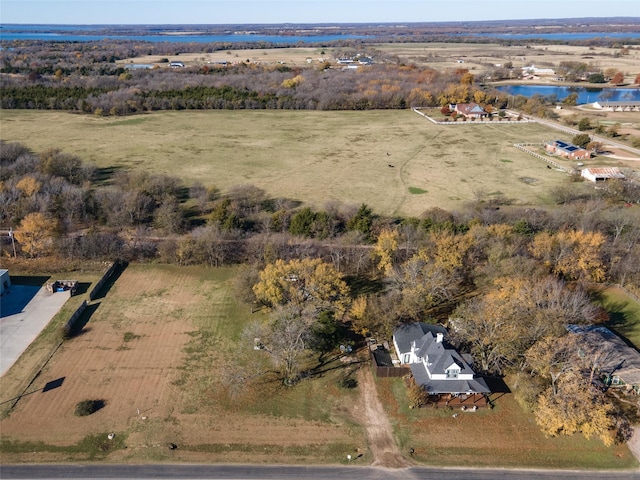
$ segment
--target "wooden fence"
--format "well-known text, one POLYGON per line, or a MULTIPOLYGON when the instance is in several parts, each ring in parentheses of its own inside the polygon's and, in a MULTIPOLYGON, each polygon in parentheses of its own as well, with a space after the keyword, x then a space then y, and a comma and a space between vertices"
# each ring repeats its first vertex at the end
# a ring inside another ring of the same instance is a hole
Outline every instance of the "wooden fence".
POLYGON ((93 300, 97 297, 98 293, 103 286, 106 282, 121 265, 121 263, 116 261, 117 262, 113 262, 109 268, 102 277, 96 284, 89 294, 89 300, 93 300))
POLYGON ((391 377, 402 377, 410 373, 410 368, 405 366, 388 366, 378 365, 377 359, 372 350, 370 350, 370 356, 375 375, 378 377, 386 378, 391 377))
POLYGON ((83 301, 76 311, 72 315, 69 319, 64 326, 65 333, 70 333, 74 331, 76 321, 77 321, 87 307, 88 305, 87 301, 83 299, 83 301))
POLYGON ((518 149, 553 166, 557 169, 561 171, 565 172, 569 174, 576 174, 580 172, 577 170, 565 167, 556 162, 552 159, 547 156, 541 155, 526 148, 528 146, 542 147, 545 144, 527 143, 521 143, 519 144, 514 144, 513 146, 518 149))

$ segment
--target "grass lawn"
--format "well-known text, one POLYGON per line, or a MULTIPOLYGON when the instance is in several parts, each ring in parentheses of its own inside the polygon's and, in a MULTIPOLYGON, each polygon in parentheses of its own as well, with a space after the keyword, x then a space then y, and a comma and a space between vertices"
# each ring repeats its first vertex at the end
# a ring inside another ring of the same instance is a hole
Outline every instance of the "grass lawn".
POLYGON ((455 209, 476 198, 475 192, 496 192, 520 205, 550 204, 548 192, 568 179, 565 174, 546 168, 546 164, 514 148, 512 143, 545 141, 556 138, 571 140, 566 135, 535 123, 514 125, 505 122, 483 125, 437 126, 409 110, 349 112, 287 111, 194 111, 160 112, 132 117, 99 117, 59 112, 4 110, 2 114, 2 140, 22 142, 35 151, 57 148, 93 163, 107 173, 123 169, 135 169, 180 177, 188 184, 198 181, 225 190, 232 186, 249 183, 265 189, 269 195, 303 201, 316 208, 323 208, 328 199, 357 204, 365 203, 381 214, 418 215, 430 207, 438 206, 455 209))
POLYGON ((640 304, 633 299, 622 289, 616 286, 612 286, 607 288, 600 293, 600 304, 606 309, 610 316, 610 321, 606 325, 632 343, 638 349, 640 349, 640 304))
POLYGON ((586 440, 581 436, 546 438, 540 431, 530 413, 523 411, 512 394, 496 395, 495 408, 466 412, 427 408, 409 410, 405 386, 402 379, 377 379, 379 395, 392 421, 402 452, 414 448, 414 459, 432 466, 465 466, 545 468, 577 469, 624 469, 637 467, 637 462, 625 445, 606 447, 598 440, 586 440))

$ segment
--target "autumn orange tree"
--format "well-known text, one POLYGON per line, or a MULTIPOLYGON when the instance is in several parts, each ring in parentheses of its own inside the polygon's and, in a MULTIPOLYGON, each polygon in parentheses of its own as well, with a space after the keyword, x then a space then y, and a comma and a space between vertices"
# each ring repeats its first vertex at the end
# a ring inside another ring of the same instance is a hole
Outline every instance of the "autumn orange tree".
POLYGON ((624 76, 623 72, 619 71, 616 71, 616 72, 611 79, 610 83, 618 85, 623 83, 624 81, 624 76))
POLYGON ((15 232, 15 238, 19 243, 22 251, 30 257, 35 257, 47 253, 58 230, 58 223, 55 219, 50 219, 40 212, 35 212, 27 215, 22 221, 20 225, 15 232))
POLYGON ((543 337, 562 335, 567 324, 576 322, 591 323, 596 318, 598 311, 591 303, 586 293, 576 288, 570 290, 562 281, 550 276, 537 278, 523 277, 504 277, 495 280, 494 287, 487 294, 460 305, 453 314, 450 323, 454 329, 453 338, 460 343, 466 345, 478 360, 483 371, 503 374, 505 370, 520 370, 524 352, 543 337))
POLYGON ((334 312, 337 318, 341 318, 347 310, 350 302, 349 289, 341 274, 330 264, 318 259, 304 258, 306 259, 294 259, 287 262, 281 259, 267 265, 259 274, 259 282, 253 286, 253 290, 257 300, 271 307, 289 305, 303 311, 308 305, 312 305, 319 310, 326 310, 334 312))
POLYGON ((615 425, 614 407, 604 394, 587 383, 583 376, 576 372, 571 371, 557 383, 557 393, 554 394, 550 387, 539 396, 538 403, 534 413, 536 421, 545 435, 556 436, 560 434, 569 435, 581 432, 585 438, 599 437, 607 447, 612 444, 614 440, 613 429, 615 425))
POLYGON ((603 261, 603 246, 605 242, 605 236, 599 231, 587 232, 580 230, 562 230, 556 233, 542 232, 536 235, 531 245, 530 250, 534 258, 541 260, 553 273, 572 280, 588 280, 598 282, 605 280, 605 267, 603 261))
POLYGON ((378 260, 378 268, 384 275, 388 276, 392 273, 394 265, 394 256, 398 249, 399 234, 397 230, 387 229, 383 229, 379 234, 374 249, 374 255, 378 260))

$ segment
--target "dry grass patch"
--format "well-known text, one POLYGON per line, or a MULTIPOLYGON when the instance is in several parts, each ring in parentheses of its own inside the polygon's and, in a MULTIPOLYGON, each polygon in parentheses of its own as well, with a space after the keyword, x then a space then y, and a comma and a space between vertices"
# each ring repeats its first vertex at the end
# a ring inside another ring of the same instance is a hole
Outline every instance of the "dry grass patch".
POLYGON ((516 204, 543 204, 548 202, 547 192, 564 181, 565 175, 547 169, 545 164, 513 148, 513 143, 545 141, 563 136, 538 124, 437 126, 411 111, 322 112, 312 111, 200 111, 161 112, 130 118, 106 118, 55 112, 17 111, 3 111, 3 139, 20 141, 36 151, 57 147, 106 169, 134 169, 181 177, 188 185, 197 180, 224 190, 235 185, 250 183, 266 190, 270 196, 296 199, 321 209, 329 199, 358 204, 365 203, 381 214, 418 215, 430 207, 446 205, 450 210, 474 200, 474 190, 501 191, 516 204), (520 177, 533 177, 537 181, 523 187, 520 177), (410 188, 427 191, 419 195, 413 194, 410 188))
POLYGON ((402 450, 415 449, 415 460, 432 465, 445 465, 449 466, 470 465, 493 467, 571 468, 590 469, 620 469, 637 467, 637 462, 625 445, 606 447, 598 440, 587 441, 581 436, 546 438, 540 431, 530 413, 523 411, 511 394, 500 396, 496 394, 495 408, 468 412, 426 408, 409 410, 405 387, 402 379, 378 379, 378 391, 392 419, 402 450))

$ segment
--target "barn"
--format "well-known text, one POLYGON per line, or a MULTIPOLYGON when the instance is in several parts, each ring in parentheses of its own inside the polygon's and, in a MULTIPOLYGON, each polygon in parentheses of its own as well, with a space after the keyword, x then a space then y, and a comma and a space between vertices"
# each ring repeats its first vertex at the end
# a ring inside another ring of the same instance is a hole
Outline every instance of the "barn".
POLYGON ((595 183, 605 181, 610 179, 617 178, 624 179, 625 177, 619 168, 613 167, 601 167, 597 168, 589 168, 581 170, 581 176, 587 180, 591 181, 595 183))

